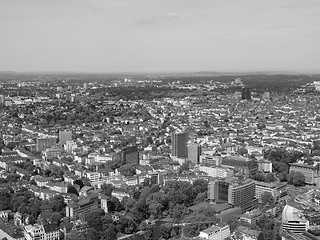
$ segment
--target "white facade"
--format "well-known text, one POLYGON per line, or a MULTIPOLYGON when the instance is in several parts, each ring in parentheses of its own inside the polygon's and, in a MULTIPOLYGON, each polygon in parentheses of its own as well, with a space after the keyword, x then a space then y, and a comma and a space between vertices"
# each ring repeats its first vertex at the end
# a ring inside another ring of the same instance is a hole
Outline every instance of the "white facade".
POLYGON ((232 177, 233 175, 233 170, 230 168, 215 167, 203 166, 199 166, 199 170, 204 172, 208 174, 208 176, 215 178, 223 178, 232 177))
POLYGON ((282 229, 284 230, 291 231, 297 233, 299 233, 307 231, 309 228, 309 221, 305 218, 300 210, 292 206, 288 205, 286 205, 283 210, 282 215, 282 229))
POLYGON ((213 240, 223 240, 229 237, 230 237, 230 226, 228 225, 224 225, 218 224, 220 225, 214 225, 202 231, 200 231, 199 237, 204 239, 213 240))

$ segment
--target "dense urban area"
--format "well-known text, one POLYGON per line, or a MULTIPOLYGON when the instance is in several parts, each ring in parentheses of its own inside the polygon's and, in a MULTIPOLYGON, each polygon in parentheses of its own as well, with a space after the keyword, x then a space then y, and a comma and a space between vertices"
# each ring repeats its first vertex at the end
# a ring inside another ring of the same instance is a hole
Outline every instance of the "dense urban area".
POLYGON ((265 75, 259 73, 246 75, 206 73, 184 74, 89 74, 63 73, 23 73, 1 72, 0 77, 1 132, 0 153, 0 240, 54 240, 58 239, 75 240, 123 239, 136 240, 163 239, 236 239, 320 239, 320 76, 275 74, 265 75))

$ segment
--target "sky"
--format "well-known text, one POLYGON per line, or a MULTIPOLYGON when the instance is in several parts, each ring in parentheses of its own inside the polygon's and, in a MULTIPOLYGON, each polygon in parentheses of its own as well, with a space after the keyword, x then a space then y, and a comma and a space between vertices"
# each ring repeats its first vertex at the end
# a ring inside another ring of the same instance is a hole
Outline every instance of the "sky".
POLYGON ((320 72, 320 0, 315 0, 0 0, 0 71, 66 71, 89 72, 181 72, 204 71, 229 72, 268 71, 320 72))

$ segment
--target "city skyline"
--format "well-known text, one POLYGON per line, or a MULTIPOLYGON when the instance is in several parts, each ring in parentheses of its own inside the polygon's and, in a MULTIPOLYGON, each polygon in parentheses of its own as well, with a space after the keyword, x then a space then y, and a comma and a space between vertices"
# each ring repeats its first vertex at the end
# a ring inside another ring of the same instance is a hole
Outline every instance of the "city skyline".
POLYGON ((183 0, 172 1, 140 0, 132 1, 98 0, 86 1, 82 0, 52 1, 31 0, 27 2, 16 0, 3 0, 0 4, 0 30, 2 34, 0 49, 0 71, 60 71, 83 72, 187 72, 210 71, 222 72, 281 71, 313 73, 319 72, 318 65, 320 57, 319 33, 320 3, 315 0, 304 1, 300 0, 262 1, 245 0, 240 2, 232 1, 203 0, 199 1, 183 0))

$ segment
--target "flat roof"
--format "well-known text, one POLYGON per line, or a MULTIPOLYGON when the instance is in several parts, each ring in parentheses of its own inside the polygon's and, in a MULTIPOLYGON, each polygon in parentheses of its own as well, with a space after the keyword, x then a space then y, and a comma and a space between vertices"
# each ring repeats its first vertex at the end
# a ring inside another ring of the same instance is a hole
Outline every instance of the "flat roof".
POLYGON ((306 221, 306 220, 303 216, 300 210, 297 209, 287 204, 284 208, 282 214, 282 221, 285 222, 298 222, 305 223, 306 221))

